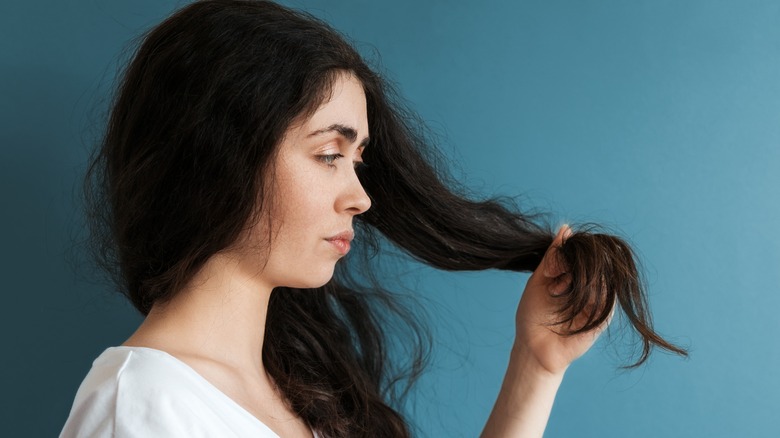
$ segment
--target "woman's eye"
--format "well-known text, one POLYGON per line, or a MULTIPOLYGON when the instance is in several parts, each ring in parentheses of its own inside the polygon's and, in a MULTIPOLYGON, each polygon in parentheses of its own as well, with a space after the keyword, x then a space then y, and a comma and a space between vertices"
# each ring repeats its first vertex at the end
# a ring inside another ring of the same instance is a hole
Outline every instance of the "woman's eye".
POLYGON ((317 155, 317 159, 322 162, 330 166, 333 166, 335 161, 340 158, 343 158, 343 155, 339 153, 335 153, 337 154, 331 154, 317 155))
MULTIPOLYGON (((316 156, 317 160, 328 165, 330 167, 335 167, 335 161, 339 159, 345 157, 341 154, 337 153, 335 154, 325 154, 316 156)), ((353 165, 355 170, 361 170, 366 168, 367 164, 361 160, 359 161, 353 161, 353 165)))

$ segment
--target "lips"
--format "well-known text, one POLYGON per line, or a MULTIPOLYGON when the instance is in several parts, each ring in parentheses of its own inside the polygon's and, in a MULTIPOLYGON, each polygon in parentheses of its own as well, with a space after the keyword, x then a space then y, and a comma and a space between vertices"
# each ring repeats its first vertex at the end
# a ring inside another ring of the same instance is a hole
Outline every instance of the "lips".
POLYGON ((328 241, 341 255, 346 255, 350 249, 350 243, 354 237, 354 231, 348 230, 335 235, 324 240, 328 241))

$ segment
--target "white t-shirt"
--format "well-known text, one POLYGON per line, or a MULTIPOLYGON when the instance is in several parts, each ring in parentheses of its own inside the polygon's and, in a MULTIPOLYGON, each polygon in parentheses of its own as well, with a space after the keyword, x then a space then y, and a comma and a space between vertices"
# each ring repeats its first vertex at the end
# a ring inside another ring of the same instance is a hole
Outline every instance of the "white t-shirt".
POLYGON ((145 437, 243 437, 280 438, 273 431, 245 409, 218 389, 188 365, 164 351, 143 347, 116 346, 107 348, 93 363, 92 367, 79 388, 68 418, 59 438, 106 437, 118 438, 145 437))

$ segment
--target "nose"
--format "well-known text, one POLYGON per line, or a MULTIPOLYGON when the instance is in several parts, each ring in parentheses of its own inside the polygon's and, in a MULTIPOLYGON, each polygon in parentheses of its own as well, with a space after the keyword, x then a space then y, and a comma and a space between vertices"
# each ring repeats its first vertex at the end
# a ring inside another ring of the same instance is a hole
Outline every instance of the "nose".
POLYGON ((349 211, 352 215, 356 215, 366 212, 371 206, 371 201, 355 172, 351 170, 350 174, 350 178, 339 200, 339 204, 337 207, 339 211, 349 211))

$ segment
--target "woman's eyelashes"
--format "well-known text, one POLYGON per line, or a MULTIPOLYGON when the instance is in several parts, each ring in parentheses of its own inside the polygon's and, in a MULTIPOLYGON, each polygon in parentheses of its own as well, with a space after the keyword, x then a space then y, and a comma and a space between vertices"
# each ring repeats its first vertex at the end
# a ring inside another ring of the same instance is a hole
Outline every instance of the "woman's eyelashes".
MULTIPOLYGON (((334 154, 324 154, 316 156, 317 160, 329 166, 330 167, 334 168, 336 167, 335 163, 337 159, 344 158, 344 155, 340 153, 336 153, 334 154)), ((353 164, 355 169, 361 168, 365 166, 365 164, 362 160, 360 161, 354 161, 353 164)))
POLYGON ((335 167, 335 161, 339 159, 344 157, 343 155, 339 153, 334 153, 336 154, 327 154, 317 155, 316 158, 320 161, 326 164, 331 167, 335 167))

